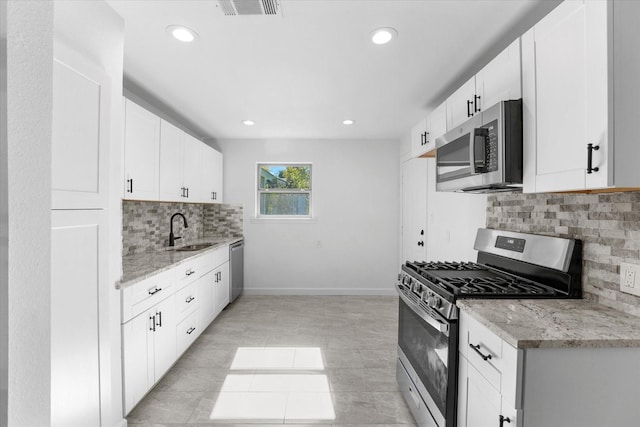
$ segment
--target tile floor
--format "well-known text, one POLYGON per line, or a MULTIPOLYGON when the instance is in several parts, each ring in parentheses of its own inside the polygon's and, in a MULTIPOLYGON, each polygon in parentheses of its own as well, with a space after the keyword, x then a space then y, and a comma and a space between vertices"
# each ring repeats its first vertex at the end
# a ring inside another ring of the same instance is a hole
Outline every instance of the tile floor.
POLYGON ((289 427, 311 425, 315 427, 328 426, 415 426, 414 421, 398 389, 395 378, 397 327, 397 297, 313 296, 244 296, 226 308, 148 395, 128 416, 129 427, 152 427, 204 426, 231 427, 285 424, 289 427))

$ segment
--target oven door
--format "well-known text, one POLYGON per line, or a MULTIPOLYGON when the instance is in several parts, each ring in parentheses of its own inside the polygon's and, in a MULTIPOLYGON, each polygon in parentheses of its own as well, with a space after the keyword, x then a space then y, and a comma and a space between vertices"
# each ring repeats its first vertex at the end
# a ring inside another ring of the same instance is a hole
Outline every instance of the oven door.
POLYGON ((456 405, 458 330, 456 321, 448 321, 416 298, 410 298, 399 290, 400 297, 399 306, 399 331, 398 335, 399 357, 400 362, 415 385, 425 405, 439 427, 455 427, 456 418, 456 405))

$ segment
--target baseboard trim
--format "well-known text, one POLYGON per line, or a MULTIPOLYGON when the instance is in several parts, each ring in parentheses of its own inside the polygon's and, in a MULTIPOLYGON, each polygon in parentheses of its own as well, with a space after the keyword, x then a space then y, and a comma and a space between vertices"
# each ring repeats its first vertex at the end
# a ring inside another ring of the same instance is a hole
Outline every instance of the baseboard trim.
POLYGON ((293 295, 310 296, 314 295, 323 296, 333 295, 358 296, 393 296, 397 295, 395 289, 359 288, 307 288, 303 289, 299 288, 294 289, 290 288, 245 288, 243 292, 246 295, 293 295))

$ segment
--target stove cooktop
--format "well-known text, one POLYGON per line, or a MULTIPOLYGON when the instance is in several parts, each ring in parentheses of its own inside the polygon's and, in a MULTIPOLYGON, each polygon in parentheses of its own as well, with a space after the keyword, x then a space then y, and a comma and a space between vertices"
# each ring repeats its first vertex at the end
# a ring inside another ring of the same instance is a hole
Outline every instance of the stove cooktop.
POLYGON ((419 284, 434 290, 447 300, 452 301, 458 298, 477 298, 481 297, 506 298, 529 297, 533 298, 558 296, 558 292, 554 289, 541 283, 498 270, 489 266, 471 262, 407 262, 403 268, 414 277, 415 287, 419 284))

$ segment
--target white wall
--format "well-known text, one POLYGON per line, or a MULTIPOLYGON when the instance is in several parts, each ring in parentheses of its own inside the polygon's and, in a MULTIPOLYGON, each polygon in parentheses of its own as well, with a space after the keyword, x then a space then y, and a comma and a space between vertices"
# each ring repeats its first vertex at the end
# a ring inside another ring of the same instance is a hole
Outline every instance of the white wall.
POLYGON ((225 202, 242 204, 244 208, 245 259, 245 292, 266 294, 394 294, 393 286, 397 272, 399 195, 398 190, 399 169, 397 141, 309 140, 224 140, 218 142, 224 154, 224 180, 225 202), (277 221, 255 220, 256 178, 257 162, 312 162, 313 208, 315 219, 310 221, 277 221))
POLYGON ((427 198, 427 256, 430 261, 476 261, 477 253, 473 248, 477 229, 486 226, 486 210, 487 196, 482 194, 473 194, 446 192, 435 192, 435 159, 429 158, 427 165, 428 169, 427 198))
POLYGON ((49 424, 50 406, 50 316, 51 142, 53 42, 53 3, 48 1, 9 1, 7 5, 7 54, 8 58, 7 89, 8 237, 8 291, 9 299, 8 322, 8 426, 44 426, 49 424))

